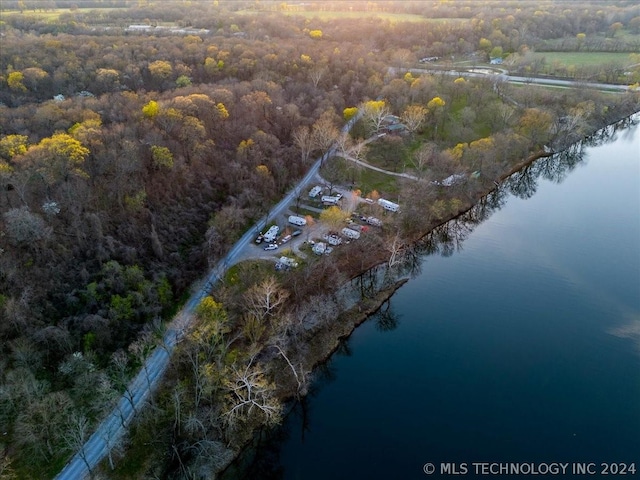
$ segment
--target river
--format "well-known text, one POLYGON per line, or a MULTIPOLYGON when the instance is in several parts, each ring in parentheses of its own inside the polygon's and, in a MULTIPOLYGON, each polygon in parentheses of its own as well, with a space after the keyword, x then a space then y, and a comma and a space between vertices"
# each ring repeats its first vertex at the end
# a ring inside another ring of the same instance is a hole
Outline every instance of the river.
POLYGON ((261 448, 245 478, 263 479, 399 479, 444 478, 457 471, 462 478, 482 478, 475 463, 527 463, 538 469, 554 462, 568 463, 569 470, 581 461, 600 474, 604 463, 635 463, 636 476, 640 476, 640 128, 630 125, 623 129, 606 131, 607 141, 599 145, 596 139, 579 154, 559 159, 543 159, 511 179, 489 200, 500 207, 473 229, 456 228, 459 237, 447 246, 434 246, 442 253, 422 257, 416 276, 399 289, 381 313, 358 328, 341 349, 318 374, 311 396, 297 406, 271 441, 261 448))

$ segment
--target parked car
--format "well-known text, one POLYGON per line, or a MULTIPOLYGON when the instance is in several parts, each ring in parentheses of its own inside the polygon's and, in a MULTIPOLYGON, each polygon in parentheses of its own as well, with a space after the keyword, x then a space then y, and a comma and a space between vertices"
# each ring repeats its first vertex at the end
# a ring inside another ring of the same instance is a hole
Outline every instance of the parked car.
POLYGON ((276 244, 270 244, 265 247, 264 248, 265 252, 266 251, 274 250, 278 248, 278 245, 276 244))
POLYGON ((263 237, 264 238, 262 234, 261 234, 255 239, 255 243, 258 244, 259 244, 263 241, 263 237))
POLYGON ((281 239, 281 244, 285 244, 286 243, 290 240, 291 240, 292 236, 293 235, 287 235, 281 239))
POLYGON ((299 235, 303 233, 302 232, 301 230, 294 230, 291 235, 294 237, 299 236, 299 235))

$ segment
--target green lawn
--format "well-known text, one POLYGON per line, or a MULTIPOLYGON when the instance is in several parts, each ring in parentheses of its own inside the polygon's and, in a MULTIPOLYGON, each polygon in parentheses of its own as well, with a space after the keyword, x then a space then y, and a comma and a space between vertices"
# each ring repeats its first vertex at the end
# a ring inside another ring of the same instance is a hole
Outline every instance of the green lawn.
POLYGON ((545 59, 545 63, 551 65, 555 62, 567 66, 571 65, 580 66, 594 66, 610 64, 614 62, 623 65, 631 65, 630 53, 606 52, 537 52, 534 56, 545 59))

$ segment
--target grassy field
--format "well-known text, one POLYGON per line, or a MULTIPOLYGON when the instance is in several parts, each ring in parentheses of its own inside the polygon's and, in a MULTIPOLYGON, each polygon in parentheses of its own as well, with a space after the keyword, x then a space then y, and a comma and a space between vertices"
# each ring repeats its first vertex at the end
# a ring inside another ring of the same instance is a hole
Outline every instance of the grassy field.
POLYGON ((572 65, 577 66, 592 66, 605 65, 613 63, 617 63, 624 66, 631 64, 630 53, 598 52, 536 52, 536 57, 545 58, 545 63, 550 65, 556 62, 566 66, 572 65))
MULTIPOLYGON (((378 18, 395 22, 460 22, 469 21, 469 19, 463 18, 426 18, 420 15, 364 11, 308 11, 285 10, 279 12, 285 15, 292 16, 301 16, 310 19, 328 20, 339 19, 351 19, 378 18)), ((243 10, 235 13, 250 14, 260 14, 265 12, 253 10, 243 10)))
POLYGON ((0 19, 3 19, 9 16, 20 15, 27 17, 33 17, 44 20, 51 21, 58 20, 61 14, 85 14, 91 12, 103 12, 117 10, 128 10, 125 8, 102 8, 98 9, 94 8, 78 8, 73 10, 59 8, 61 9, 41 10, 26 9, 22 14, 19 10, 4 10, 0 11, 0 19))

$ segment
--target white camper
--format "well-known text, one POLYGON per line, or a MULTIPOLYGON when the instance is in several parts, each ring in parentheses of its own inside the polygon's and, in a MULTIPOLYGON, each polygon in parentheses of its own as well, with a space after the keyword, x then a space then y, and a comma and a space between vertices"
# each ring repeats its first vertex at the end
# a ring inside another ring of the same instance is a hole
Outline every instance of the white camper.
POLYGON ((342 238, 340 238, 337 234, 331 233, 329 234, 324 234, 322 239, 326 240, 329 245, 336 246, 340 245, 342 242, 342 238))
POLYGON ((297 216, 292 215, 288 217, 288 222, 294 225, 299 226, 305 226, 307 222, 305 218, 297 216))
POLYGON ((318 196, 321 192, 322 191, 322 187, 320 186, 314 186, 309 192, 309 197, 314 198, 318 196))
POLYGON ((321 255, 325 253, 327 247, 325 243, 321 242, 319 242, 315 244, 312 249, 315 254, 317 255, 321 255))
POLYGON ((279 227, 275 225, 270 227, 268 231, 264 234, 263 238, 265 242, 269 243, 273 243, 277 236, 279 232, 279 227))
POLYGON ((295 261, 295 259, 289 257, 283 256, 279 258, 279 263, 286 266, 292 267, 294 268, 298 266, 298 262, 295 261))
POLYGON ((366 218, 366 222, 371 225, 381 227, 382 225, 382 223, 378 218, 369 216, 371 217, 369 217, 366 218))
POLYGON ((333 205, 337 205, 337 204, 340 199, 340 197, 336 196, 322 196, 321 199, 324 204, 333 205))
POLYGON ((384 208, 386 210, 393 212, 397 212, 399 209, 399 205, 393 202, 392 202, 382 198, 378 199, 378 204, 384 208))
POLYGON ((359 232, 346 227, 341 230, 342 235, 350 239, 359 239, 360 237, 360 232, 359 232))

